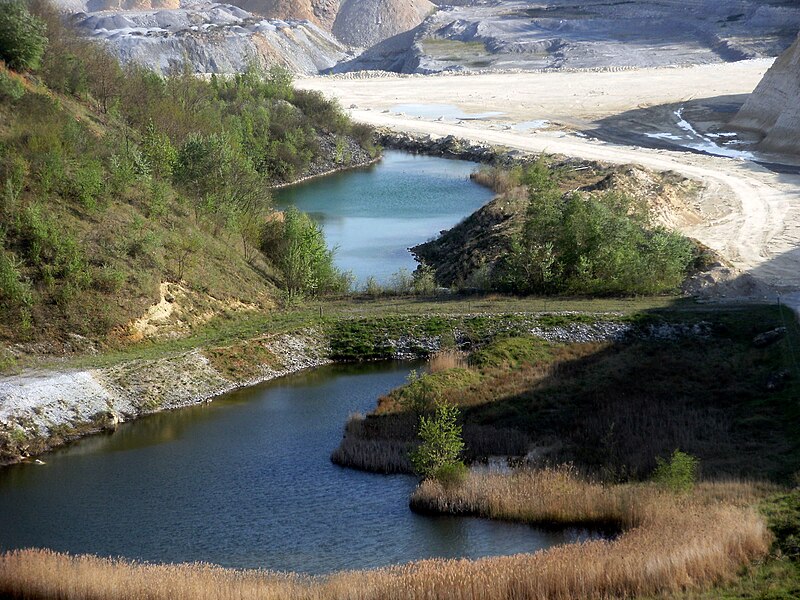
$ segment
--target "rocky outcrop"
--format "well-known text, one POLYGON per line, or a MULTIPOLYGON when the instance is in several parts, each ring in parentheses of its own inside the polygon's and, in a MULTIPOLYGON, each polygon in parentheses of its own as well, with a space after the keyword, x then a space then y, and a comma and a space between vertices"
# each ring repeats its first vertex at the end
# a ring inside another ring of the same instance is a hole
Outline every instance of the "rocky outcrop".
POLYGON ((800 38, 783 54, 779 57, 750 96, 730 125, 739 129, 759 134, 764 137, 757 147, 762 151, 795 154, 800 154, 800 38))
POLYGON ((462 139, 451 135, 446 137, 395 132, 387 129, 377 131, 377 140, 384 147, 423 155, 464 160, 487 164, 510 165, 526 156, 524 152, 511 150, 505 147, 493 146, 489 144, 462 139))
POLYGON ((436 7, 428 0, 343 0, 335 20, 332 31, 337 38, 350 46, 361 47, 369 47, 387 39, 417 27, 436 7))
POLYGON ((380 69, 406 73, 425 73, 449 71, 590 69, 597 70, 708 63, 779 55, 790 44, 800 24, 800 5, 789 0, 634 0, 620 2, 579 2, 560 0, 536 3, 523 0, 478 1, 472 0, 435 1, 441 8, 415 29, 413 35, 393 40, 390 45, 372 48, 352 61, 338 67, 336 71, 380 69))
POLYGON ((330 30, 339 7, 339 0, 232 0, 231 3, 255 14, 273 19, 302 19, 312 21, 328 30, 330 30))
MULTIPOLYGON (((183 69, 188 61, 191 70, 201 73, 239 73, 255 60, 265 66, 279 65, 300 74, 317 74, 349 56, 347 49, 328 32, 309 20, 292 19, 288 20, 265 19, 233 5, 207 2, 198 2, 178 9, 162 10, 123 10, 92 12, 76 12, 72 18, 75 25, 87 36, 105 43, 124 62, 135 62, 164 73, 183 69)), ((165 0, 146 0, 154 7, 165 0)))

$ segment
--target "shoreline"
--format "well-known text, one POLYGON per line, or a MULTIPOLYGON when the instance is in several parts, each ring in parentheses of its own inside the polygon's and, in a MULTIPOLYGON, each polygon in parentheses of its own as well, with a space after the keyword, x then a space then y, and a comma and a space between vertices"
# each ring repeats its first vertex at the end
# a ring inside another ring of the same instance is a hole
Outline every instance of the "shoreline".
POLYGON ((315 174, 302 177, 291 182, 276 184, 269 186, 268 189, 273 190, 277 190, 290 187, 309 181, 331 175, 369 167, 379 163, 383 158, 383 154, 379 153, 377 157, 373 158, 369 161, 365 162, 341 167, 315 174))
POLYGON ((333 363, 321 332, 307 328, 296 332, 263 338, 248 339, 237 342, 243 352, 253 345, 272 358, 269 362, 258 361, 250 366, 255 372, 239 377, 225 372, 214 362, 213 355, 216 348, 197 347, 178 354, 152 359, 135 359, 106 367, 13 376, 0 380, 0 395, 5 401, 0 412, 0 468, 28 460, 86 436, 115 429, 121 423, 159 412, 178 409, 210 401, 235 390, 260 384, 308 369, 333 363))
POLYGON ((800 243, 795 232, 798 215, 792 210, 800 181, 799 175, 778 174, 751 162, 675 150, 642 147, 635 143, 610 143, 592 137, 594 132, 620 116, 632 121, 645 114, 644 131, 662 132, 664 114, 649 109, 677 103, 682 105, 702 99, 727 98, 752 92, 769 66, 769 61, 755 60, 666 69, 645 69, 591 74, 566 73, 479 74, 422 78, 331 79, 323 77, 298 79, 298 88, 323 92, 349 107, 352 120, 408 134, 446 138, 451 136, 479 143, 506 147, 517 153, 547 153, 607 164, 635 164, 654 171, 672 171, 703 184, 707 190, 697 205, 700 222, 679 228, 684 235, 696 239, 729 260, 740 271, 749 272, 764 284, 786 292, 800 290, 800 279, 792 253, 800 243), (398 106, 409 103, 444 109, 425 118, 391 112, 398 106), (446 108, 452 106, 465 113, 501 112, 501 116, 479 120, 447 120, 446 108), (533 120, 549 122, 550 126, 529 131, 513 130, 512 125, 533 120))

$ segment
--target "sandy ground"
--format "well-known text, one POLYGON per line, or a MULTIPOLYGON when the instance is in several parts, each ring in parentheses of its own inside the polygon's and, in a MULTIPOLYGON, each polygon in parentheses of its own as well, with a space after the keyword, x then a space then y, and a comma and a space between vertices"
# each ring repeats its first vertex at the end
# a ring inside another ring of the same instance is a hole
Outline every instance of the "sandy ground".
MULTIPOLYGON (((772 61, 760 60, 677 68, 644 69, 615 72, 567 72, 398 77, 394 76, 360 79, 316 77, 298 80, 298 87, 319 90, 338 99, 358 121, 405 132, 450 135, 531 152, 545 152, 613 163, 635 163, 654 170, 672 170, 706 184, 697 207, 704 220, 701 224, 686 224, 681 230, 721 253, 741 270, 750 273, 784 296, 800 289, 800 175, 776 173, 748 160, 724 158, 672 149, 645 148, 632 144, 604 142, 591 137, 591 131, 600 121, 616 115, 665 104, 678 104, 702 98, 741 96, 753 90, 772 61), (541 120, 551 122, 547 129, 513 130, 513 124, 541 120), (455 118, 452 106, 468 114, 497 112, 501 114, 475 119, 455 118), (423 107, 426 117, 417 116, 423 107)), ((671 124, 653 122, 653 131, 662 131, 671 124)), ((654 115, 665 114, 658 110, 641 112, 654 115)))

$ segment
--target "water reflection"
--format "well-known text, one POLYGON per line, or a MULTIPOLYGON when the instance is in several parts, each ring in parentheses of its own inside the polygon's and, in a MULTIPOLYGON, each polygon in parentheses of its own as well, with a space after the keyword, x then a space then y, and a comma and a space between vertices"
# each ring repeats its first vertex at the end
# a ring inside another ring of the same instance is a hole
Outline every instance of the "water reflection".
POLYGON ((329 246, 338 248, 336 260, 340 269, 352 271, 360 284, 371 275, 386 284, 391 274, 402 268, 413 269, 417 266, 408 248, 438 235, 440 231, 452 227, 491 199, 493 193, 469 180, 469 175, 477 167, 475 163, 414 155, 390 150, 380 163, 372 168, 336 174, 280 190, 276 195, 276 204, 280 209, 292 205, 310 214, 324 229, 329 246))
POLYGON ((370 568, 427 557, 475 557, 531 551, 571 540, 570 532, 542 532, 526 526, 468 518, 419 516, 408 510, 408 497, 416 482, 412 477, 371 475, 331 465, 328 456, 341 438, 343 424, 350 412, 370 410, 377 397, 403 382, 413 364, 327 367, 231 394, 212 403, 153 416, 121 427, 115 434, 88 438, 46 457, 47 465, 18 465, 0 472, 0 548, 37 546, 78 553, 91 553, 165 562, 206 561, 234 567, 258 567, 315 573, 344 569, 370 568))

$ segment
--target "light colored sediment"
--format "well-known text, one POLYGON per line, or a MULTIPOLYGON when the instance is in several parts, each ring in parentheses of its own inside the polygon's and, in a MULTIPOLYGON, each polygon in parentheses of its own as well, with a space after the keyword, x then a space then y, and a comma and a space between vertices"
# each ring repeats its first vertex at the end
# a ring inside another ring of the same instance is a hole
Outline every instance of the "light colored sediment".
MULTIPOLYGON (((102 42, 124 62, 136 62, 162 74, 186 68, 199 73, 232 73, 244 71, 253 61, 265 66, 279 65, 297 73, 315 73, 332 66, 349 55, 347 48, 316 23, 305 19, 264 19, 235 6, 201 1, 194 3, 183 3, 182 8, 152 9, 146 6, 136 10, 80 12, 73 15, 72 21, 83 35, 102 42)), ((66 4, 63 8, 74 11, 76 7, 66 4)))
POLYGON ((739 128, 756 132, 764 137, 758 146, 765 151, 800 154, 800 37, 791 47, 779 57, 763 78, 737 115, 732 124, 739 128))
POLYGON ((336 70, 381 69, 407 73, 426 73, 453 70, 471 71, 512 69, 619 68, 714 63, 777 55, 792 43, 792 37, 800 27, 800 6, 788 0, 634 0, 619 2, 603 0, 550 0, 539 2, 520 0, 494 0, 490 2, 471 0, 450 1, 434 0, 441 8, 397 43, 373 48, 349 63, 338 65, 336 70))
MULTIPOLYGON (((285 334, 253 339, 242 344, 257 347, 260 356, 269 356, 269 362, 253 365, 243 375, 221 371, 203 349, 197 349, 161 358, 132 360, 108 367, 67 371, 28 372, 0 379, 0 462, 12 462, 89 433, 116 427, 118 423, 134 419, 147 414, 173 409, 205 401, 234 389, 273 379, 308 368, 330 363, 326 342, 319 331, 306 330, 292 334, 285 334)), ((239 349, 246 356, 249 348, 239 349)))
POLYGON ((355 120, 404 132, 456 137, 533 153, 545 152, 615 164, 637 164, 656 171, 673 171, 704 183, 705 189, 695 209, 704 221, 682 226, 681 230, 730 260, 737 269, 747 272, 777 290, 800 290, 800 176, 775 173, 752 162, 665 149, 648 149, 630 145, 605 143, 589 137, 597 121, 632 110, 664 104, 687 102, 693 99, 751 93, 771 64, 770 60, 758 60, 670 69, 643 69, 618 72, 574 73, 485 74, 468 76, 407 77, 393 76, 369 79, 311 78, 301 79, 297 85, 335 96, 345 106, 356 106, 350 110, 355 120), (499 112, 503 114, 478 120, 454 120, 434 115, 424 119, 389 111, 400 104, 452 105, 468 113, 499 112), (510 128, 513 123, 543 119, 553 124, 547 129, 517 131, 510 128), (579 135, 574 130, 586 131, 589 136, 579 135))
POLYGON ((351 46, 368 47, 418 26, 436 7, 428 0, 343 0, 332 28, 333 33, 341 41, 351 46))

